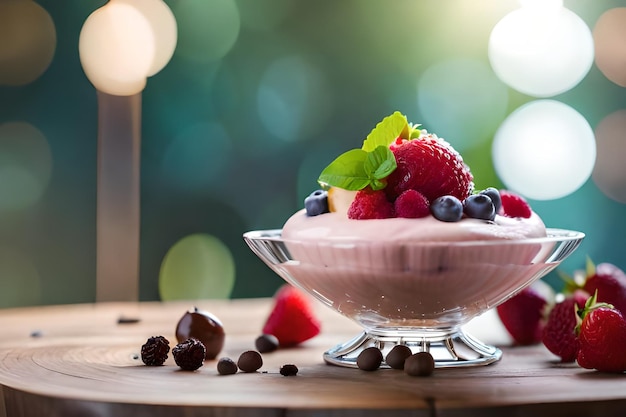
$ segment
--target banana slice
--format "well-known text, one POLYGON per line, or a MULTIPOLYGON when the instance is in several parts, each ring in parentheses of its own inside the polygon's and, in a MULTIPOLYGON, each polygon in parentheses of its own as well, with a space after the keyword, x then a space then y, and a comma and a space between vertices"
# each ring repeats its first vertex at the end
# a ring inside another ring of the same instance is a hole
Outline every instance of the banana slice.
POLYGON ((356 195, 356 191, 351 191, 335 187, 331 187, 328 191, 328 204, 330 212, 335 212, 346 215, 350 206, 356 195))

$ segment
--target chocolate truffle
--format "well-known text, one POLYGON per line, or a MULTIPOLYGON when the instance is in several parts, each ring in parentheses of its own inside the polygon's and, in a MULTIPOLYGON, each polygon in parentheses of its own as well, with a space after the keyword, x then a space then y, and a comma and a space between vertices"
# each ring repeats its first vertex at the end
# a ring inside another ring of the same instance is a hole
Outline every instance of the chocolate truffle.
POLYGON ((241 354, 237 362, 237 365, 241 371, 248 373, 255 372, 262 367, 263 361, 260 353, 256 351, 250 350, 251 351, 246 351, 241 354))
POLYGON ((274 335, 268 334, 263 334, 255 339, 255 346, 257 350, 261 353, 265 353, 274 351, 278 349, 279 345, 279 341, 274 335))
POLYGON ((365 349, 358 355, 357 360, 357 367, 362 370, 369 371, 373 371, 379 368, 383 360, 383 356, 381 352, 378 348, 374 347, 370 347, 365 349))
POLYGON ((404 345, 395 345, 387 355, 385 361, 391 368, 400 370, 404 369, 405 361, 408 357, 412 355, 412 351, 408 346, 404 345))
POLYGON ((415 376, 430 376, 433 372, 435 368, 435 364, 432 355, 428 352, 419 352, 412 355, 405 360, 404 366, 404 370, 408 375, 415 376))
POLYGON ((200 310, 197 307, 192 310, 185 313, 179 321, 176 327, 176 338, 179 343, 191 338, 201 341, 206 350, 205 359, 210 360, 215 359, 223 347, 225 338, 225 333, 222 325, 218 318, 206 311, 200 310))
POLYGON ((224 358, 220 358, 217 364, 217 370, 220 375, 229 375, 237 373, 238 367, 236 363, 231 359, 227 357, 222 357, 224 358))

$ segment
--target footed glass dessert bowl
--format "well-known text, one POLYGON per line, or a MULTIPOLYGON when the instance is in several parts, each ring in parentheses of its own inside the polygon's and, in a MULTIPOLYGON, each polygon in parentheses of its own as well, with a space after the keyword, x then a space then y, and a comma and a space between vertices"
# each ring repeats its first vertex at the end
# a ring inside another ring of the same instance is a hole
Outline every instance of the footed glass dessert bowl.
POLYGON ((584 233, 559 229, 547 229, 547 237, 516 240, 494 240, 451 242, 402 242, 384 243, 367 241, 307 242, 282 239, 280 230, 251 231, 244 234, 244 239, 254 253, 282 278, 363 327, 363 332, 351 340, 336 346, 324 353, 324 360, 331 364, 357 368, 356 359, 363 349, 374 346, 380 349, 384 357, 395 345, 407 345, 413 352, 430 351, 438 368, 486 365, 499 360, 502 354, 501 350, 473 338, 461 328, 473 318, 502 303, 555 268, 578 247, 584 237, 584 233))

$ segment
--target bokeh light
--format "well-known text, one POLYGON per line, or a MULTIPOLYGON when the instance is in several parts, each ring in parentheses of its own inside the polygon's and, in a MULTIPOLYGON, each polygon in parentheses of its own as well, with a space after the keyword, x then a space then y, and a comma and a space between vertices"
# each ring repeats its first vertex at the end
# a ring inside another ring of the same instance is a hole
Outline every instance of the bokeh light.
POLYGON ((294 0, 266 0, 262 1, 254 0, 236 0, 240 13, 242 26, 251 30, 263 32, 268 32, 274 29, 286 19, 296 6, 294 0))
POLYGON ((592 175, 594 181, 598 188, 607 196, 621 203, 626 203, 626 165, 624 159, 626 152, 626 110, 619 110, 605 117, 597 126, 595 131, 597 146, 597 160, 592 175))
POLYGON ((0 287, 0 306, 5 307, 16 307, 21 306, 36 305, 40 303, 42 294, 41 289, 41 278, 37 269, 31 260, 22 253, 13 248, 0 245, 0 287))
POLYGON ((47 139, 36 127, 24 122, 11 122, 0 125, 0 212, 24 209, 32 206, 40 200, 46 189, 50 180, 52 169, 52 156, 47 139))
POLYGON ((596 53, 595 58, 595 62, 600 71, 610 80, 619 86, 626 87, 626 7, 620 7, 611 9, 602 14, 594 26, 593 35, 596 53))
POLYGON ((222 59, 233 47, 239 35, 241 23, 238 7, 234 0, 185 0, 176 3, 171 7, 178 22, 179 33, 178 44, 175 54, 189 60, 199 62, 212 62, 222 59))
POLYGON ((294 142, 301 141, 322 130, 332 113, 333 98, 327 81, 322 71, 307 59, 298 55, 293 55, 278 59, 270 64, 262 76, 258 90, 257 101, 257 109, 262 122, 266 129, 273 135, 287 142, 294 142))
POLYGON ((419 110, 423 118, 424 128, 444 138, 460 151, 491 138, 493 134, 506 115, 508 98, 508 89, 493 73, 487 64, 477 60, 467 59, 451 59, 432 65, 422 74, 418 82, 417 94, 419 110))
POLYGON ((206 193, 209 186, 213 183, 226 181, 223 169, 231 163, 232 149, 231 139, 221 124, 214 122, 199 122, 184 129, 168 146, 165 152, 162 164, 162 177, 167 184, 183 190, 202 194, 206 193))
POLYGON ((80 60, 84 71, 89 80, 98 90, 109 94, 121 96, 133 95, 143 90, 146 84, 146 80, 156 56, 156 39, 150 23, 138 9, 125 3, 113 1, 96 10, 87 18, 80 32, 79 45, 80 60))
POLYGON ((506 187, 533 199, 544 200, 561 198, 575 191, 585 183, 591 174, 595 162, 596 152, 594 133, 585 118, 570 106, 556 100, 537 100, 526 104, 516 110, 505 120, 496 133, 493 144, 492 153, 496 171, 506 187))
POLYGON ((493 28, 489 41, 488 55, 494 71, 506 84, 525 94, 537 97, 549 97, 568 91, 579 83, 589 71, 593 63, 594 51, 593 39, 590 30, 583 20, 573 12, 561 6, 559 1, 527 0, 522 7, 509 13, 493 28))
POLYGON ((30 0, 2 0, 0 4, 0 84, 16 86, 28 84, 41 76, 49 66, 54 56, 57 41, 55 25, 49 13, 35 2, 30 0))
POLYGON ((223 242, 214 236, 207 234, 197 233, 182 238, 171 247, 163 260, 159 276, 159 291, 162 301, 200 299, 220 299, 229 298, 234 285, 235 277, 235 264, 231 252, 223 242))
POLYGON ((173 13, 164 1, 160 0, 114 0, 135 8, 146 18, 152 30, 155 40, 155 55, 148 71, 147 76, 153 76, 166 66, 173 54, 176 47, 177 39, 177 25, 173 13))

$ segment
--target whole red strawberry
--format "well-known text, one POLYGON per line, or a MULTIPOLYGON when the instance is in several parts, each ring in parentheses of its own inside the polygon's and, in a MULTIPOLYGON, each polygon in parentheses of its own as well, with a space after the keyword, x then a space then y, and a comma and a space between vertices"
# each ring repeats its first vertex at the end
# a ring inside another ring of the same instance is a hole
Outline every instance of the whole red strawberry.
POLYGON ((546 311, 553 301, 554 295, 550 286, 541 280, 535 282, 523 290, 518 294, 496 308, 501 321, 515 342, 520 345, 529 345, 539 343, 541 340, 543 328, 545 324, 545 317, 546 311))
POLYGON ((508 217, 513 217, 530 218, 532 214, 532 210, 530 206, 523 197, 513 192, 506 190, 500 190, 501 206, 500 213, 498 214, 508 217))
POLYGON ((314 314, 308 298, 299 289, 287 284, 281 287, 274 296, 275 304, 262 330, 263 334, 269 334, 273 335, 278 339, 280 346, 293 346, 303 342, 319 334, 321 328, 321 324, 314 314))
POLYGON ((553 306, 549 314, 547 322, 543 330, 542 341, 548 350, 560 358, 562 362, 571 362, 575 361, 579 350, 579 343, 576 331, 576 327, 578 323, 577 311, 584 306, 589 294, 581 290, 578 290, 553 306))
POLYGON ((382 219, 395 217, 394 208, 392 203, 388 201, 385 192, 381 190, 374 191, 369 186, 363 189, 358 191, 348 210, 348 218, 357 220, 376 219, 382 219))
POLYGON ((463 201, 473 190, 473 176, 461 156, 448 143, 431 134, 411 140, 398 141, 390 146, 396 160, 397 167, 387 178, 387 186, 385 190, 389 196, 389 200, 393 201, 406 190, 413 189, 424 195, 431 202, 442 195, 452 195, 463 201))
POLYGON ((626 320, 620 311, 605 303, 597 303, 595 294, 589 300, 580 314, 582 318, 579 329, 579 336, 580 347, 577 357, 577 362, 581 367, 606 372, 621 372, 626 371, 626 320))
POLYGON ((603 302, 611 304, 622 313, 626 315, 626 275, 621 269, 614 265, 609 263, 601 263, 594 267, 592 262, 588 259, 587 270, 587 276, 582 288, 590 294, 597 292, 597 298, 599 302, 603 302))

